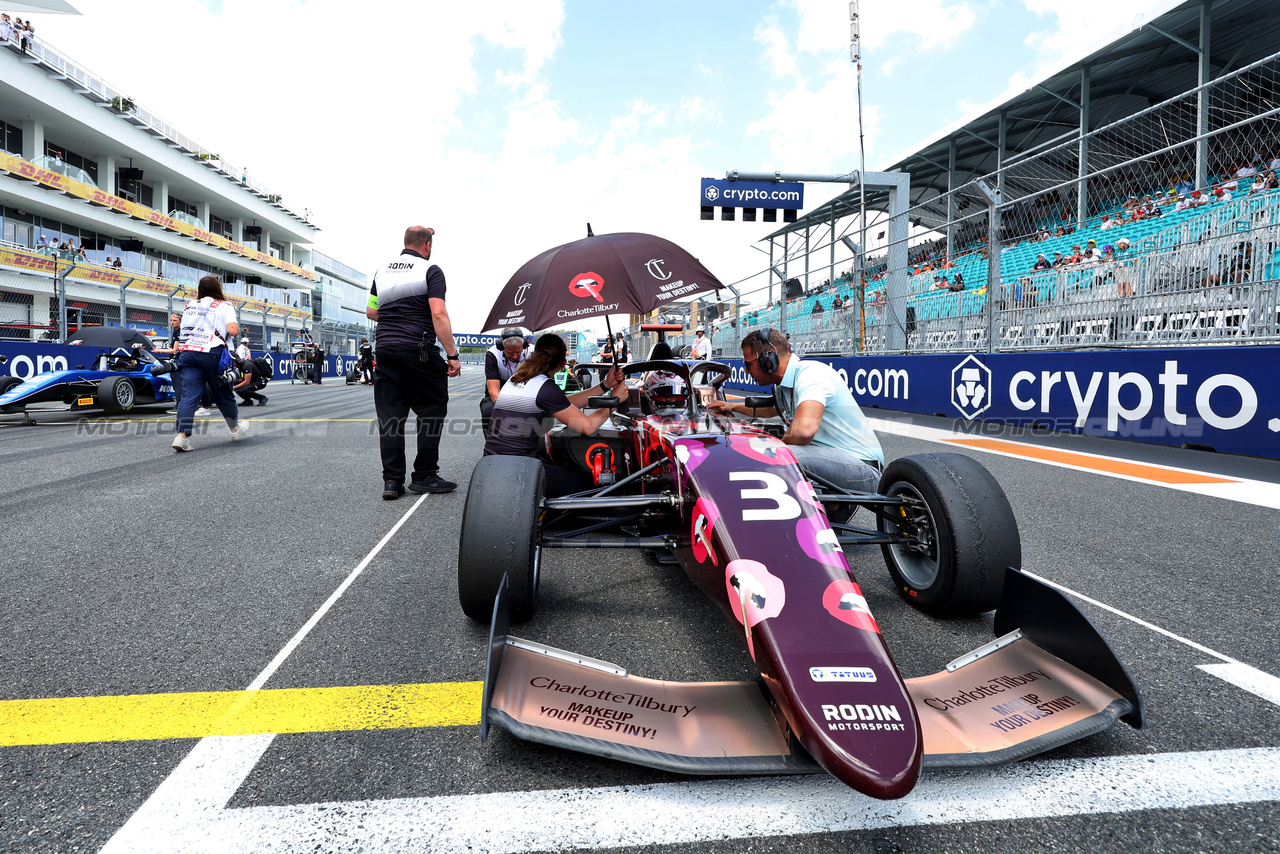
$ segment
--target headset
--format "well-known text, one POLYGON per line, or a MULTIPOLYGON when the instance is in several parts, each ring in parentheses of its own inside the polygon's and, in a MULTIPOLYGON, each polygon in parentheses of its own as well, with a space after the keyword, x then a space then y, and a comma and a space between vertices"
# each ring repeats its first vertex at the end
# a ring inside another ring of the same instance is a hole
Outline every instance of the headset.
POLYGON ((771 375, 778 370, 780 363, 779 357, 775 348, 770 339, 772 328, 766 326, 756 331, 755 336, 759 348, 757 363, 760 369, 767 374, 771 375))

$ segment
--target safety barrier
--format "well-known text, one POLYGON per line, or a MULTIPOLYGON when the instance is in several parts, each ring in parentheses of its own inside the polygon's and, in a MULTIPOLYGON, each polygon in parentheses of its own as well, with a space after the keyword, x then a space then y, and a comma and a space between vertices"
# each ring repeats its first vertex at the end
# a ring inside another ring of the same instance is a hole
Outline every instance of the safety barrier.
MULTIPOLYGON (((1280 346, 1234 346, 1102 351, 880 356, 817 358, 839 371, 861 406, 957 418, 979 430, 983 422, 1039 428, 1164 445, 1212 448, 1220 452, 1280 459, 1280 398, 1274 379, 1280 346)), ((751 383, 741 359, 734 359, 730 387, 759 394, 762 390, 751 383)))

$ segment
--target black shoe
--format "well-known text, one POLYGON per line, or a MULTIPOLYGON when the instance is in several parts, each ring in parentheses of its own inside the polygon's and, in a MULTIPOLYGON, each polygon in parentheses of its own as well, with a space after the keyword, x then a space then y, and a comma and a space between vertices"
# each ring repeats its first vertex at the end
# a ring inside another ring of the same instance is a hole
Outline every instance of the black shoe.
POLYGON ((396 500, 405 493, 405 489, 403 485, 394 481, 386 481, 384 484, 384 491, 382 495, 383 500, 396 500))
POLYGON ((253 406, 254 402, 250 399, 251 400, 244 400, 239 403, 240 406, 253 406))
POLYGON ((266 405, 269 399, 265 396, 261 396, 259 400, 257 401, 257 405, 266 405))
POLYGON ((445 480, 437 475, 426 481, 414 481, 409 484, 408 489, 416 494, 431 493, 445 493, 454 491, 457 487, 456 483, 445 480))

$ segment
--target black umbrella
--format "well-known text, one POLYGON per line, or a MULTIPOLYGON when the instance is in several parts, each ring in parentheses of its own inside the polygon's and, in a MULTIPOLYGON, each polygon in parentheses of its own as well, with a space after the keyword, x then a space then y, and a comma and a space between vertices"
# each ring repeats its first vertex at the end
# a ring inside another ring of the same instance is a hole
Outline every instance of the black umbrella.
POLYGON ((78 329, 70 334, 65 343, 69 345, 96 346, 115 348, 131 349, 136 345, 151 349, 150 340, 138 330, 114 326, 92 326, 78 329))
POLYGON ((519 326, 536 330, 601 316, 613 314, 646 314, 679 298, 689 298, 724 285, 687 251, 666 239, 643 233, 618 233, 595 236, 588 225, 588 237, 547 250, 525 263, 505 285, 485 322, 485 330, 519 326))

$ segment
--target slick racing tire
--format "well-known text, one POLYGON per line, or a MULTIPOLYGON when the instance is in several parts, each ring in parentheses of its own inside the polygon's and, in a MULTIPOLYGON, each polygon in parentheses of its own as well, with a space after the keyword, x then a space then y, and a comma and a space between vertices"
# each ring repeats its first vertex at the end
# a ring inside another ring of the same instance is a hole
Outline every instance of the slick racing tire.
POLYGON ((908 500, 902 506, 886 508, 888 518, 878 518, 879 531, 905 535, 912 540, 906 544, 882 544, 883 555, 898 592, 912 605, 929 614, 948 617, 970 616, 996 609, 1001 597, 1006 568, 1021 566, 1021 542, 1016 520, 1005 493, 992 475, 977 461, 961 454, 942 453, 916 455, 895 460, 885 468, 878 487, 881 494, 908 500))
POLYGON ((99 382, 96 394, 96 402, 105 411, 111 413, 120 413, 129 411, 133 408, 136 398, 136 390, 130 381, 124 377, 109 377, 99 382))
POLYGON ((478 622, 487 623, 491 620, 496 596, 504 574, 508 575, 510 616, 514 624, 530 619, 537 609, 539 580, 538 528, 544 491, 545 476, 541 462, 533 458, 513 456, 486 456, 477 463, 470 480, 460 533, 458 564, 459 601, 465 614, 478 622))
POLYGON ((4 376, 0 378, 0 395, 2 395, 17 385, 21 384, 22 380, 18 377, 12 376, 4 376))

